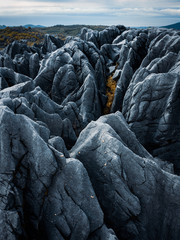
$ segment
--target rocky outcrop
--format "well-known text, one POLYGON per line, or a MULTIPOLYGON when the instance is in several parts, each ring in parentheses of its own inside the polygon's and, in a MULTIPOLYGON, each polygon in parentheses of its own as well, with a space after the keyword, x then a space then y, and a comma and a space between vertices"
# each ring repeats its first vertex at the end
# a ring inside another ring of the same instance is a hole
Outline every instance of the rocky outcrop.
POLYGON ((40 86, 56 103, 60 104, 65 105, 69 102, 73 102, 76 103, 79 112, 83 119, 84 124, 96 119, 102 114, 102 109, 104 104, 106 100, 105 93, 105 69, 104 60, 99 51, 93 43, 87 42, 77 39, 78 40, 73 40, 66 44, 61 48, 52 53, 46 61, 45 59, 41 68, 38 75, 35 79, 36 86, 40 86))
POLYGON ((107 44, 111 44, 115 38, 123 32, 123 31, 127 29, 125 27, 121 25, 116 25, 118 26, 111 26, 99 32, 97 31, 86 28, 82 28, 80 35, 80 38, 87 41, 93 42, 96 46, 100 48, 102 45, 107 44))
POLYGON ((79 159, 86 168, 92 182, 94 189, 105 215, 105 220, 109 226, 113 228, 120 239, 178 239, 180 222, 178 217, 180 212, 179 199, 180 178, 167 172, 165 166, 164 171, 157 161, 150 156, 137 140, 135 136, 129 129, 127 124, 120 113, 116 113, 105 117, 101 117, 98 121, 90 123, 81 133, 75 145, 71 151, 71 156, 79 159), (176 214, 171 217, 172 209, 172 205, 176 210, 176 214))
POLYGON ((27 46, 25 42, 15 42, 8 46, 0 54, 0 232, 2 240, 30 240, 43 239, 54 240, 58 239, 83 240, 121 240, 179 240, 180 232, 180 206, 179 202, 180 196, 180 150, 180 99, 179 95, 180 85, 180 35, 177 31, 153 28, 142 30, 128 29, 120 25, 110 27, 100 32, 84 28, 78 37, 68 37, 65 42, 47 34, 43 45, 27 46))
POLYGON ((36 47, 36 44, 32 47, 27 46, 26 42, 22 41, 21 42, 15 41, 14 42, 7 46, 2 52, 0 56, 0 67, 6 67, 10 69, 15 70, 15 72, 25 75, 34 79, 38 73, 40 66, 40 59, 42 58, 42 54, 40 48, 36 47))
POLYGON ((45 37, 42 48, 42 52, 43 54, 50 53, 56 50, 64 45, 64 41, 58 38, 52 36, 48 34, 46 34, 45 37))
POLYGON ((76 239, 79 237, 82 239, 87 239, 91 232, 103 235, 112 235, 103 224, 103 213, 100 207, 87 173, 84 167, 78 160, 68 157, 67 151, 61 138, 50 138, 50 130, 41 124, 36 123, 24 115, 20 114, 15 114, 7 107, 1 106, 1 123, 0 127, 1 145, 1 198, 1 211, 2 217, 0 222, 2 229, 6 228, 10 230, 1 234, 2 239, 17 239, 20 237, 34 239, 40 238, 53 239, 68 239, 71 235, 71 239, 76 239), (101 234, 100 228, 104 229, 101 234))
POLYGON ((127 31, 123 32, 122 36, 114 40, 117 46, 120 46, 119 54, 118 56, 118 60, 114 59, 112 60, 117 62, 118 68, 116 69, 121 70, 121 75, 120 75, 118 80, 117 81, 117 86, 114 98, 112 105, 111 111, 114 112, 118 110, 122 110, 122 105, 123 99, 128 87, 134 73, 139 67, 142 61, 146 55, 147 53, 147 40, 148 38, 147 33, 145 30, 144 32, 136 31, 132 34, 132 30, 127 31))
POLYGON ((0 67, 0 71, 1 83, 0 89, 2 90, 8 87, 10 87, 20 83, 23 83, 28 81, 32 81, 32 79, 22 74, 20 74, 15 72, 11 69, 4 67, 0 67))
POLYGON ((179 120, 180 122, 179 113, 179 78, 180 70, 178 66, 179 64, 179 47, 180 39, 178 33, 165 31, 158 35, 151 43, 147 54, 140 67, 133 76, 133 77, 124 98, 122 111, 132 130, 133 130, 140 141, 146 148, 149 151, 155 156, 173 162, 175 165, 175 169, 179 174, 179 143, 180 137, 179 120))

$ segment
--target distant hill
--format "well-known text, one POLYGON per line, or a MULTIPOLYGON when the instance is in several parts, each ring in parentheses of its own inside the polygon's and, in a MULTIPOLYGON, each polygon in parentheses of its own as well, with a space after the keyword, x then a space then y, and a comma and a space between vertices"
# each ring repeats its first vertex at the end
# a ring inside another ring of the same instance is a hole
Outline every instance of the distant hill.
POLYGON ((8 27, 4 25, 0 25, 0 49, 4 48, 6 46, 15 40, 26 40, 28 44, 30 46, 36 43, 38 44, 43 42, 45 34, 49 34, 58 37, 63 40, 68 36, 77 36, 80 32, 83 27, 91 28, 91 29, 100 31, 106 28, 108 26, 98 25, 58 25, 50 27, 44 27, 40 25, 36 25, 28 24, 27 25, 15 27, 8 27))
MULTIPOLYGON (((25 25, 21 26, 27 28, 29 27, 34 28, 45 28, 45 26, 39 25, 27 24, 25 25)), ((15 27, 17 26, 12 26, 0 25, 0 29, 5 29, 7 27, 15 27)))
POLYGON ((131 26, 128 28, 135 29, 144 29, 151 28, 151 26, 131 26))
POLYGON ((5 29, 7 27, 4 25, 0 25, 0 29, 5 29))
POLYGON ((27 24, 22 27, 29 28, 27 27, 36 28, 45 28, 45 26, 39 25, 27 24))
POLYGON ((83 27, 85 27, 90 28, 94 30, 101 31, 107 27, 109 26, 101 25, 56 25, 51 27, 37 28, 41 33, 46 34, 48 34, 56 36, 62 39, 64 39, 68 36, 77 36, 80 32, 83 27))
POLYGON ((161 26, 164 28, 173 29, 180 30, 180 22, 177 23, 165 26, 161 26))
POLYGON ((18 27, 8 27, 1 29, 0 30, 0 49, 4 48, 6 46, 15 40, 26 40, 28 45, 32 46, 35 42, 36 43, 38 44, 42 42, 44 38, 44 34, 36 30, 36 28, 27 28, 20 26, 18 27))

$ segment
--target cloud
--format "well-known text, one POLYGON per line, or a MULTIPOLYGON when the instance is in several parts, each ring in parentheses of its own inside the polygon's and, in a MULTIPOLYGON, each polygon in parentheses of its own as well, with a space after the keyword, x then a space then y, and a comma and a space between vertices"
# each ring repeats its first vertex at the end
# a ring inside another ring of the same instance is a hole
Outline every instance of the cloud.
POLYGON ((180 9, 161 9, 160 12, 165 15, 171 15, 180 16, 180 9))
POLYGON ((109 9, 104 7, 98 3, 94 3, 92 7, 92 2, 83 2, 83 5, 81 1, 61 2, 63 1, 57 2, 51 2, 45 1, 47 2, 23 1, 8 1, 10 0, 3 2, 1 5, 0 12, 0 16, 7 16, 7 15, 11 16, 29 14, 27 15, 44 14, 83 14, 104 13, 109 12, 109 9))
MULTIPOLYGON (((39 15, 48 14, 110 14, 114 15, 133 14, 137 15, 138 14, 143 15, 156 16, 167 15, 171 16, 175 15, 176 16, 180 14, 180 8, 169 8, 165 7, 170 5, 167 1, 161 0, 158 1, 164 7, 158 8, 157 5, 157 1, 154 0, 150 3, 149 0, 140 0, 136 1, 128 0, 111 0, 111 2, 105 0, 98 1, 98 2, 94 0, 85 2, 81 0, 57 1, 54 0, 53 2, 43 0, 35 1, 29 0, 31 1, 19 0, 7 0, 5 1, 1 0, 0 16, 32 15, 41 14, 39 15)), ((176 5, 180 4, 177 2, 169 1, 173 6, 173 2, 176 5)))
POLYGON ((97 0, 89 0, 85 1, 81 0, 60 0, 62 1, 56 0, 51 1, 47 0, 40 0, 36 1, 32 0, 28 1, 22 0, 0 0, 1 5, 0 12, 0 16, 24 15, 25 14, 33 15, 34 14, 73 14, 104 14, 108 13, 109 14, 132 13, 137 14, 152 14, 152 16, 165 14, 170 15, 179 15, 180 9, 180 3, 176 1, 154 0, 148 1, 150 0, 140 0, 136 1, 132 0, 101 0, 97 2, 97 0))
POLYGON ((180 9, 165 9, 147 8, 122 8, 118 9, 115 9, 113 13, 111 13, 119 16, 126 15, 127 15, 148 16, 153 16, 151 17, 160 16, 165 16, 169 17, 174 16, 180 16, 180 9))
POLYGON ((71 18, 72 23, 78 23, 74 21, 81 18, 81 23, 86 20, 89 15, 89 24, 96 19, 98 21, 102 20, 101 24, 115 22, 119 23, 118 20, 124 24, 131 21, 133 25, 137 20, 143 24, 148 21, 154 23, 156 18, 160 19, 169 19, 167 20, 178 18, 180 15, 180 2, 172 0, 150 0, 110 0, 90 0, 52 0, 54 1, 46 0, 0 0, 0 17, 12 18, 23 17, 28 17, 33 19, 34 16, 44 18, 45 16, 50 19, 50 16, 58 17, 65 20, 69 23, 71 18))

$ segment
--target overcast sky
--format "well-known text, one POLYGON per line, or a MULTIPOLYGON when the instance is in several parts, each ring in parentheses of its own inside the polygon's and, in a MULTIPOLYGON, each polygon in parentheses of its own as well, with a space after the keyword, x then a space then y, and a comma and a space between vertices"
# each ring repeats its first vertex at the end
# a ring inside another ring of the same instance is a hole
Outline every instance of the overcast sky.
POLYGON ((31 23, 32 24, 42 24, 40 25, 50 26, 58 24, 100 24, 105 25, 122 24, 126 26, 159 26, 166 25, 177 22, 180 22, 180 1, 168 0, 89 0, 85 1, 79 0, 38 0, 39 1, 31 0, 0 0, 0 25, 22 25, 31 23))

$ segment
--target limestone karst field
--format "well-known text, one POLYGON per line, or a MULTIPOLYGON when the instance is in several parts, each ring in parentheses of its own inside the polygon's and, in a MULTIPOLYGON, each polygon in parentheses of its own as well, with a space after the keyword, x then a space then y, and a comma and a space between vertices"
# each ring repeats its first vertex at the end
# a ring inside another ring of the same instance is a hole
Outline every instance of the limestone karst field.
POLYGON ((0 240, 99 240, 180 240, 180 77, 180 32, 170 29, 159 28, 131 29, 118 24, 100 31, 83 28, 78 36, 70 36, 63 40, 47 34, 43 42, 30 46, 25 42, 14 41, 0 51, 0 240))

